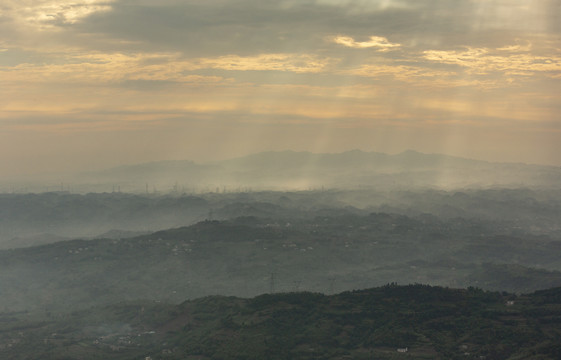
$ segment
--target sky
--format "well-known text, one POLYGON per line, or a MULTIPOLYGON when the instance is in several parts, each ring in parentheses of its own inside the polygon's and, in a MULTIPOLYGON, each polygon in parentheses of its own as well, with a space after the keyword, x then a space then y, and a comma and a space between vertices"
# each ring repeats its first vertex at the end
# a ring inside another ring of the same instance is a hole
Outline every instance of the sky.
POLYGON ((0 177, 45 172, 82 171, 157 160, 186 159, 200 162, 231 158, 261 151, 287 150, 319 152, 340 152, 355 149, 395 154, 410 149, 492 161, 523 162, 561 166, 561 0, 102 0, 0 0, 0 177))

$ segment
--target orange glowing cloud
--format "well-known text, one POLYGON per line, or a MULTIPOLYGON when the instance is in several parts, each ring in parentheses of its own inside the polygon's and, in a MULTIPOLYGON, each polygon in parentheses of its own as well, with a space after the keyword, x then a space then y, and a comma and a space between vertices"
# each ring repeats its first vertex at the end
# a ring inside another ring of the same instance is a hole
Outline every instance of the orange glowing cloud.
POLYGON ((423 55, 425 59, 435 62, 449 64, 459 65, 467 69, 470 73, 483 75, 493 72, 501 72, 508 75, 515 75, 530 76, 536 73, 543 73, 547 76, 558 76, 561 71, 561 57, 556 55, 548 56, 540 56, 529 53, 510 53, 515 50, 519 51, 522 48, 514 47, 503 47, 495 51, 485 48, 468 48, 463 51, 440 51, 432 50, 424 51, 423 55))
POLYGON ((368 41, 355 41, 352 37, 346 36, 335 36, 330 40, 334 43, 348 47, 360 49, 367 48, 375 48, 379 51, 384 52, 401 47, 401 44, 389 42, 387 38, 378 36, 370 36, 368 41))

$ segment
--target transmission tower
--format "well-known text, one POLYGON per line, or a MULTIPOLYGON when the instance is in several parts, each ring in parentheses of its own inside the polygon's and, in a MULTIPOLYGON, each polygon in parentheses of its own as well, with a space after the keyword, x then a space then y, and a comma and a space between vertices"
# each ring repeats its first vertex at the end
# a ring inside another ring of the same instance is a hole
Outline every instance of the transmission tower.
POLYGON ((275 293, 275 276, 274 272, 271 273, 270 282, 270 294, 275 293))

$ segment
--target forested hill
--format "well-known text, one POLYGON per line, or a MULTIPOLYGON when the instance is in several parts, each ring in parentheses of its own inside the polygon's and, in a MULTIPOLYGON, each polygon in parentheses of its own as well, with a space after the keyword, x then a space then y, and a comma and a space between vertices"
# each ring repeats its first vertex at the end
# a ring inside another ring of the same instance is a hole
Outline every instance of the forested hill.
POLYGON ((312 219, 318 216, 341 214, 368 214, 374 212, 401 214, 409 216, 432 215, 441 219, 483 219, 495 228, 509 227, 519 233, 543 234, 561 238, 561 190, 498 189, 449 191, 423 190, 416 191, 350 190, 283 192, 210 193, 194 195, 177 193, 168 195, 113 193, 72 194, 68 193, 0 194, 0 249, 38 245, 66 239, 85 238, 123 238, 150 232, 191 225, 206 219, 226 220, 242 216, 252 216, 269 219, 273 222, 295 219, 312 219))
POLYGON ((23 314, 5 314, 0 317, 0 357, 13 360, 36 359, 50 360, 129 359, 343 359, 531 359, 552 360, 561 358, 561 287, 520 296, 506 293, 488 292, 473 288, 462 290, 416 285, 405 286, 387 285, 382 287, 327 296, 315 293, 289 293, 262 295, 251 299, 228 297, 207 297, 174 305, 151 302, 122 303, 59 316, 48 314, 36 317, 23 314))
POLYGON ((327 293, 378 286, 391 282, 403 284, 418 283, 456 287, 476 286, 487 289, 522 293, 561 285, 561 261, 558 256, 561 244, 556 238, 526 234, 522 236, 508 234, 509 229, 483 221, 459 219, 442 220, 426 215, 415 217, 383 213, 360 214, 332 211, 320 216, 305 218, 287 217, 272 219, 247 216, 225 221, 204 221, 194 225, 123 239, 74 240, 27 248, 0 251, 0 306, 6 310, 54 311, 84 308, 88 306, 141 299, 175 302, 215 294, 249 297, 268 292, 281 291, 307 291, 327 293))

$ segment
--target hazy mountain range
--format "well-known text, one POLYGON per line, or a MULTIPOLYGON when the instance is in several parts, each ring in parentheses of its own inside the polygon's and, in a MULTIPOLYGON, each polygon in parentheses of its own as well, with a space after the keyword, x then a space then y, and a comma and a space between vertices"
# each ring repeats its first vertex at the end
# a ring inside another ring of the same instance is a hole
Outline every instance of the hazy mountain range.
POLYGON ((269 358, 281 349, 294 349, 277 358, 447 358, 484 358, 555 359, 559 353, 559 288, 527 297, 472 289, 456 291, 418 286, 400 288, 392 285, 376 290, 328 297, 301 291, 329 294, 391 284, 427 284, 458 288, 477 288, 521 293, 561 286, 561 203, 560 168, 534 165, 493 163, 409 151, 396 155, 352 151, 339 154, 311 154, 286 151, 262 153, 231 160, 201 164, 188 161, 168 161, 126 166, 65 177, 58 186, 38 178, 34 185, 18 184, 19 190, 0 195, 0 358, 19 359, 158 358, 269 358), (281 292, 287 295, 264 295, 253 300, 213 297, 182 303, 186 300, 211 295, 246 297, 281 292), (237 349, 221 339, 243 339, 237 349), (366 309, 372 309, 386 303, 365 322, 366 309), (231 311, 217 313, 209 302, 231 311), (396 353, 403 346, 410 348, 406 355, 396 353), (394 314, 381 323, 380 313, 394 314), (123 325, 112 322, 115 311, 123 325), (187 308, 200 303, 193 313, 187 308))
MULTIPOLYGON (((204 163, 196 163, 192 161, 162 161, 122 166, 104 170, 77 174, 55 175, 42 179, 38 178, 18 183, 15 191, 69 190, 73 192, 109 192, 116 191, 139 192, 214 192, 260 190, 302 190, 326 188, 414 188, 423 187, 447 189, 473 187, 535 187, 558 188, 561 184, 561 167, 534 165, 518 163, 495 163, 437 154, 425 154, 410 150, 394 155, 356 150, 340 153, 320 154, 293 151, 265 152, 234 159, 204 163)), ((5 183, 3 190, 10 191, 5 183)))
POLYGON ((143 179, 146 183, 176 186, 180 190, 205 186, 211 191, 228 189, 235 190, 247 188, 264 189, 291 190, 327 187, 331 188, 382 187, 427 187, 450 188, 493 186, 529 186, 548 187, 561 185, 561 168, 556 167, 510 163, 493 163, 437 154, 425 154, 410 150, 396 155, 355 150, 347 152, 330 154, 316 154, 308 152, 285 151, 281 152, 265 152, 234 159, 203 164, 198 164, 188 161, 175 161, 157 162, 119 167, 87 175, 105 182, 123 183, 128 187, 143 179))

